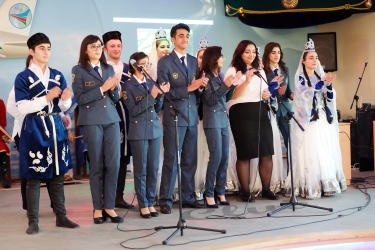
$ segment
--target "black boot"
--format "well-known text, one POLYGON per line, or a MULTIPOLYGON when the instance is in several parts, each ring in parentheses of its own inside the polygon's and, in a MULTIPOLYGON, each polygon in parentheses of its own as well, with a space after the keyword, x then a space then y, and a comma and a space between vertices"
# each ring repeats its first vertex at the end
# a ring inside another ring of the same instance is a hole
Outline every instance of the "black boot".
POLYGON ((24 210, 27 210, 27 197, 26 193, 27 183, 27 179, 25 178, 21 178, 21 192, 22 202, 22 206, 24 210))
POLYGON ((51 200, 53 205, 53 209, 55 213, 56 217, 56 226, 58 227, 73 228, 79 228, 79 225, 69 220, 66 216, 65 204, 64 187, 64 175, 60 175, 56 176, 53 176, 51 180, 50 181, 50 188, 51 200))
POLYGON ((28 179, 26 191, 27 203, 27 210, 28 222, 29 226, 27 230, 26 231, 27 234, 31 235, 38 234, 39 229, 38 224, 39 220, 38 219, 39 206, 40 188, 40 180, 36 179, 28 179))
POLYGON ((7 159, 6 154, 5 152, 1 152, 0 155, 0 173, 2 182, 2 186, 5 188, 9 188, 12 186, 8 183, 7 174, 6 161, 7 159))
POLYGON ((126 202, 123 198, 124 193, 126 176, 127 170, 127 166, 126 161, 125 163, 123 158, 122 156, 121 161, 118 177, 116 192, 115 207, 118 208, 124 208, 128 209, 128 208, 132 209, 135 207, 134 206, 126 202))

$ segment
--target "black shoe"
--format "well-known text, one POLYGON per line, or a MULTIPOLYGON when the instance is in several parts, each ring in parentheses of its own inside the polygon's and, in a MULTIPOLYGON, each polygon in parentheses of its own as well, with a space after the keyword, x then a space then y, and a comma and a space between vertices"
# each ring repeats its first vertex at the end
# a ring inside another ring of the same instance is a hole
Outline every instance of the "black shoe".
POLYGON ((118 208, 132 209, 135 207, 132 204, 128 203, 121 197, 121 199, 116 199, 115 203, 115 207, 118 208))
POLYGON ((112 222, 115 223, 122 223, 124 221, 122 217, 118 216, 114 217, 110 216, 105 210, 105 209, 102 210, 103 216, 103 221, 107 221, 106 220, 108 216, 112 222))
POLYGON ((204 205, 208 208, 218 208, 218 204, 214 203, 215 204, 208 204, 206 197, 207 199, 207 197, 205 193, 203 193, 204 205))
POLYGON ((195 202, 183 202, 182 204, 182 208, 204 208, 207 207, 203 204, 201 204, 197 201, 193 201, 195 202))
POLYGON ((164 214, 171 214, 171 209, 169 205, 160 205, 160 212, 164 214))
POLYGON ((158 217, 159 215, 159 213, 157 212, 150 212, 151 216, 154 217, 158 217))
MULTIPOLYGON (((93 216, 94 224, 103 224, 103 217, 97 217, 96 219, 93 214, 93 216)), ((93 213, 94 215, 95 210, 94 209, 93 213)))
POLYGON ((255 202, 255 200, 254 196, 250 193, 246 194, 242 193, 240 194, 241 196, 242 201, 247 202, 255 202))
POLYGON ((225 200, 226 201, 221 201, 219 196, 218 195, 216 191, 214 191, 214 195, 215 201, 218 205, 218 203, 221 205, 230 205, 230 204, 229 202, 225 200))
POLYGON ((140 216, 143 218, 147 218, 145 219, 150 218, 152 217, 151 214, 151 213, 146 214, 142 214, 142 213, 143 212, 139 211, 140 212, 140 216))
POLYGON ((27 234, 32 235, 38 234, 39 229, 38 224, 37 222, 29 222, 29 226, 27 230, 26 231, 27 234))
POLYGON ((5 166, 6 165, 2 165, 1 164, 0 169, 1 180, 3 188, 10 188, 11 186, 8 182, 7 174, 7 170, 5 166))
POLYGON ((81 227, 77 224, 71 221, 65 216, 58 216, 60 217, 56 217, 56 226, 58 227, 73 228, 77 228, 81 227))
POLYGON ((271 191, 262 191, 262 197, 265 198, 272 200, 278 200, 279 198, 276 194, 271 191))

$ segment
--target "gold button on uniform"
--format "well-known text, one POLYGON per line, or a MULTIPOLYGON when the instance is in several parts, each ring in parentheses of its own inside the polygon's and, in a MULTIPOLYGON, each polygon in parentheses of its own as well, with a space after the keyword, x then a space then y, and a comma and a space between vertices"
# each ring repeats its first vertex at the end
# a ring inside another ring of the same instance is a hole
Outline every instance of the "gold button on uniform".
POLYGON ((134 122, 137 123, 137 121, 134 122))
POLYGON ((153 122, 153 120, 150 120, 150 122, 153 122))
POLYGON ((187 106, 190 108, 191 106, 192 105, 187 106))
POLYGON ((153 110, 149 111, 152 113, 153 113, 153 110))
POLYGON ((104 108, 106 108, 106 105, 104 105, 104 108))
POLYGON ((89 106, 86 107, 89 108, 89 106))

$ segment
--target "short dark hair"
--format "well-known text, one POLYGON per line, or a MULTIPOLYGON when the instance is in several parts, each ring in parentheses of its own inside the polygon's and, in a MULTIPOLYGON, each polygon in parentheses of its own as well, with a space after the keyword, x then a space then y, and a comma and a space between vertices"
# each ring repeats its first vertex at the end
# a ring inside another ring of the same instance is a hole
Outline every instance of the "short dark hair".
POLYGON ((211 46, 207 48, 206 48, 203 54, 201 69, 201 74, 203 71, 207 74, 211 74, 218 73, 217 71, 216 73, 218 66, 218 62, 217 64, 218 59, 222 56, 222 47, 218 46, 211 46))
MULTIPOLYGON (((87 47, 88 45, 94 43, 98 41, 100 41, 101 45, 103 45, 103 43, 99 37, 95 35, 87 35, 83 40, 81 44, 79 58, 78 64, 88 71, 90 71, 89 63, 89 59, 87 53, 86 55, 87 47)), ((102 50, 102 52, 101 56, 99 60, 102 66, 106 68, 107 68, 108 65, 106 59, 104 55, 104 50, 102 50)))
MULTIPOLYGON (((243 61, 241 56, 245 51, 248 45, 254 45, 255 49, 256 47, 255 43, 249 40, 242 40, 237 46, 233 55, 232 61, 231 62, 231 66, 233 66, 237 71, 241 71, 244 75, 245 74, 247 70, 247 66, 243 61)), ((257 53, 256 52, 256 56, 251 64, 252 68, 258 69, 259 67, 259 57, 257 53)))
POLYGON ((172 27, 172 28, 170 33, 171 37, 175 37, 178 29, 184 29, 188 31, 189 33, 190 31, 190 30, 189 26, 183 23, 180 23, 176 25, 172 27))
POLYGON ((143 59, 144 58, 149 57, 143 52, 137 52, 133 53, 130 57, 129 62, 129 71, 131 74, 135 74, 135 70, 132 65, 130 61, 133 59, 138 63, 138 61, 143 59))

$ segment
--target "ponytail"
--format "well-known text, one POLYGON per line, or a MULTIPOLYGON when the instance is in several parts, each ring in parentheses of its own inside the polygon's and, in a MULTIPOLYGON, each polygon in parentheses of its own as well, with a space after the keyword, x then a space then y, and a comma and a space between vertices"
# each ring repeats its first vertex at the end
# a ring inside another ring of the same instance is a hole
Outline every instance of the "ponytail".
POLYGON ((33 56, 29 54, 26 60, 26 70, 30 65, 29 66, 30 62, 33 58, 33 56))

